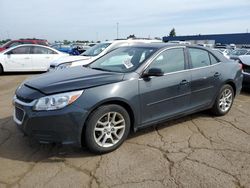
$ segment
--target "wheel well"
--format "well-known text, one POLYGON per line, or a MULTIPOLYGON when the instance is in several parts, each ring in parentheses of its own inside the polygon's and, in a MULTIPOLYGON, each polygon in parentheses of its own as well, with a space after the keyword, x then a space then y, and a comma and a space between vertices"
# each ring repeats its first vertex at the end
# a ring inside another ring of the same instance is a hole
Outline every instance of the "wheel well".
MULTIPOLYGON (((131 124, 131 128, 132 132, 134 130, 134 126, 135 118, 132 108, 125 102, 117 100, 112 100, 114 101, 110 101, 99 104, 98 106, 93 109, 92 110, 88 115, 88 116, 85 122, 89 119, 90 113, 91 115, 93 111, 94 111, 101 106, 106 105, 113 104, 121 106, 128 112, 130 118, 131 124)), ((83 137, 86 126, 84 124, 84 127, 83 127, 81 135, 82 145, 84 145, 84 140, 82 139, 83 137)))
POLYGON ((2 71, 4 71, 4 69, 1 63, 0 64, 1 69, 2 67, 2 71))
POLYGON ((134 123, 135 119, 134 114, 132 109, 126 102, 120 101, 111 101, 107 102, 100 105, 114 104, 122 106, 128 113, 130 117, 131 124, 131 128, 134 128, 134 123))
POLYGON ((225 83, 229 85, 233 88, 234 92, 234 96, 236 93, 236 87, 234 82, 230 81, 229 81, 225 83))

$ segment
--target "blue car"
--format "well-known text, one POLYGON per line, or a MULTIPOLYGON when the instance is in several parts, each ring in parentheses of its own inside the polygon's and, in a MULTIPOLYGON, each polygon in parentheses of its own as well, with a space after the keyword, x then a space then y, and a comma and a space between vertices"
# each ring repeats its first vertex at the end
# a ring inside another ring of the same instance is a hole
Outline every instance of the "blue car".
POLYGON ((71 45, 57 44, 55 44, 50 47, 57 49, 59 51, 70 54, 71 55, 79 55, 82 53, 80 52, 79 52, 77 48, 71 45))

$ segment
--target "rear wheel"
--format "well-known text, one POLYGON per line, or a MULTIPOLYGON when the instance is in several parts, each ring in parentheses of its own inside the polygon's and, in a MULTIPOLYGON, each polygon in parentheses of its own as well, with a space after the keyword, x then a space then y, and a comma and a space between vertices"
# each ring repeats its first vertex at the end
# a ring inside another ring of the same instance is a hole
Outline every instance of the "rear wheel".
POLYGON ((130 119, 129 115, 126 110, 122 107, 118 105, 105 105, 100 107, 91 114, 86 124, 85 135, 85 141, 86 145, 92 152, 99 153, 105 153, 110 152, 116 149, 123 143, 127 136, 129 132, 130 128, 130 119))
POLYGON ((234 92, 233 88, 229 85, 227 84, 222 87, 218 96, 217 97, 215 102, 211 110, 215 115, 221 116, 227 114, 230 110, 232 106, 234 98, 234 92))

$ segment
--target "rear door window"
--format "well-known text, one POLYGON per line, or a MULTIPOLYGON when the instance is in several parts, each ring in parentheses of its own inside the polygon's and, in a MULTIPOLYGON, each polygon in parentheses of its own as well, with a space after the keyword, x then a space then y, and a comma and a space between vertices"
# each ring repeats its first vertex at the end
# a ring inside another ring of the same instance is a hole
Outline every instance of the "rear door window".
POLYGON ((32 54, 55 54, 57 53, 49 49, 43 47, 35 46, 37 47, 33 47, 32 54))
POLYGON ((209 54, 206 50, 195 48, 189 48, 189 52, 191 61, 192 68, 198 68, 208 66, 210 65, 210 59, 209 54))

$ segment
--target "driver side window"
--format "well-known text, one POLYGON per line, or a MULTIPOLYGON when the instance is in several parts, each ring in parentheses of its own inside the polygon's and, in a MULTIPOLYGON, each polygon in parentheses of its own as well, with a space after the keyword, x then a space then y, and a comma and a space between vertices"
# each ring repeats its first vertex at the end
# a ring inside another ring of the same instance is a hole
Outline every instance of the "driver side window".
POLYGON ((29 54, 30 52, 30 47, 26 46, 21 46, 23 47, 18 47, 10 51, 9 50, 9 54, 29 54))
POLYGON ((153 61, 149 67, 149 69, 152 68, 159 68, 165 73, 177 72, 178 71, 185 70, 185 62, 184 49, 182 48, 176 48, 174 49, 169 49, 165 51, 158 55, 158 57, 153 61))

